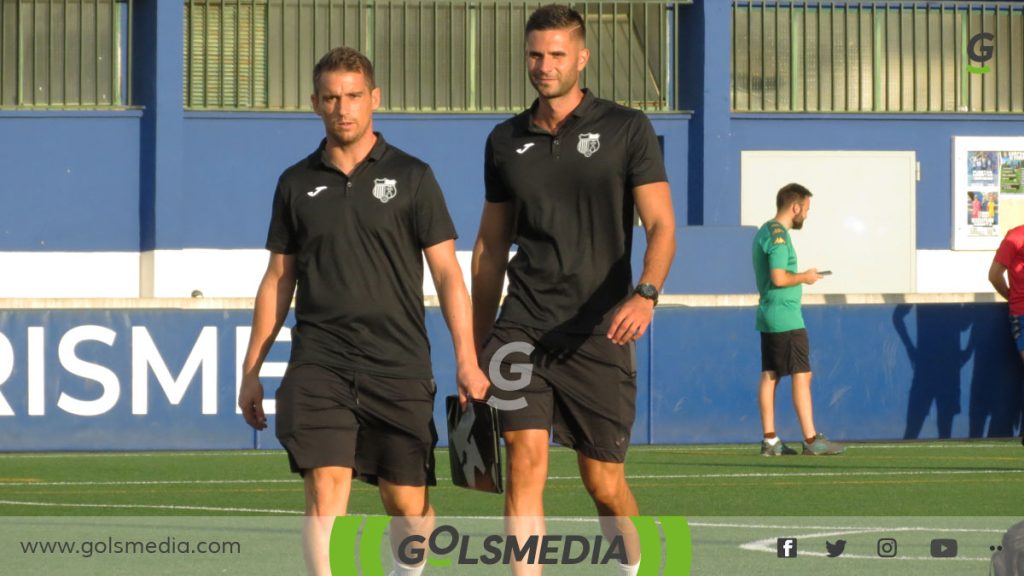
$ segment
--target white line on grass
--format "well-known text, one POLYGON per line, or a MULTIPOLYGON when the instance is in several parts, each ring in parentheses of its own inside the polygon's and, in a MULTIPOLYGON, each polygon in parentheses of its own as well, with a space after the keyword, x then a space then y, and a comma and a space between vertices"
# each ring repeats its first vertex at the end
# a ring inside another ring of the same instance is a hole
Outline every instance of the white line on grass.
MULTIPOLYGON (((980 448, 991 449, 1012 447, 1019 443, 1019 439, 1009 439, 1003 443, 951 442, 922 443, 912 442, 897 444, 856 443, 845 445, 851 450, 856 451, 876 449, 976 449, 980 448)), ((759 445, 751 444, 731 444, 729 445, 696 445, 690 446, 684 445, 662 446, 640 445, 629 446, 631 451, 680 453, 695 452, 735 451, 748 452, 754 456, 759 445)))
MULTIPOLYGON (((745 473, 715 473, 693 474, 651 475, 628 474, 626 479, 713 479, 746 478, 829 477, 901 476, 925 476, 991 474, 1003 474, 1014 475, 1024 473, 1024 469, 1009 470, 995 469, 979 469, 977 470, 939 470, 917 471, 874 471, 864 470, 858 471, 848 470, 832 472, 767 472, 745 473)), ((549 476, 548 480, 578 480, 579 476, 549 476)))
POLYGON ((83 458, 103 458, 126 457, 139 458, 184 456, 189 457, 218 457, 223 458, 241 456, 274 456, 279 457, 283 455, 284 450, 241 450, 203 451, 181 452, 176 451, 156 452, 49 452, 45 453, 25 452, 16 452, 0 454, 0 459, 60 459, 83 458))
MULTIPOLYGON (((860 470, 862 471, 847 470, 832 472, 768 472, 746 473, 724 473, 649 475, 637 474, 627 475, 627 479, 634 480, 713 479, 724 479, 814 477, 839 478, 850 477, 920 476, 967 475, 1017 475, 1024 474, 1024 470, 980 469, 976 470, 885 471, 860 470)), ((0 482, 0 487, 73 486, 119 486, 194 485, 280 484, 299 484, 299 479, 290 479, 180 480, 126 481, 10 481, 0 482)), ((560 481, 578 481, 580 476, 549 476, 547 480, 560 481)), ((446 477, 437 477, 438 481, 451 481, 446 477)))
POLYGON ((918 448, 929 449, 955 449, 1002 448, 1013 447, 1017 443, 1015 439, 1010 439, 1001 443, 984 443, 969 441, 957 441, 928 443, 908 442, 904 443, 892 444, 873 443, 851 444, 846 445, 851 449, 856 450, 867 450, 879 448, 884 449, 914 449, 918 448))
MULTIPOLYGON (((114 457, 143 458, 176 456, 193 457, 280 456, 284 453, 283 449, 267 449, 265 450, 221 450, 199 451, 119 452, 13 452, 0 454, 0 459, 58 459, 81 458, 110 458, 114 457)), ((847 444, 849 449, 855 451, 877 449, 993 449, 1014 446, 1019 442, 1015 439, 1009 439, 1002 443, 985 443, 970 441, 951 441, 927 443, 911 442, 896 444, 879 444, 873 443, 847 444)), ((630 451, 649 452, 664 452, 673 453, 731 451, 756 453, 757 444, 744 444, 712 445, 635 445, 630 447, 630 451)))
POLYGON ((17 482, 5 481, 0 483, 0 487, 9 486, 31 487, 36 486, 136 486, 159 485, 194 485, 198 484, 211 485, 223 484, 227 485, 238 484, 250 484, 287 483, 299 485, 302 481, 298 478, 293 479, 254 479, 232 480, 166 480, 144 481, 35 481, 30 480, 17 482))
POLYGON ((0 500, 0 505, 47 507, 66 508, 97 508, 120 509, 184 510, 218 512, 234 512, 301 515, 303 511, 293 510, 265 509, 226 507, 217 507, 174 505, 109 504, 87 503, 64 503, 0 500))
MULTIPOLYGON (((852 533, 856 531, 875 532, 917 531, 943 533, 979 533, 1004 534, 1006 529, 950 528, 924 527, 914 526, 831 526, 764 524, 708 522, 696 521, 687 518, 687 525, 691 527, 710 528, 792 530, 824 530, 831 531, 826 535, 852 533)), ((599 517, 575 516, 547 516, 545 521, 556 522, 599 523, 599 517)), ((453 519, 486 520, 503 519, 503 516, 476 516, 454 515, 442 515, 438 518, 453 519)), ((904 519, 896 517, 895 521, 904 519)))
POLYGON ((765 524, 730 523, 688 521, 688 525, 692 527, 725 528, 788 530, 818 530, 839 531, 862 530, 866 532, 897 531, 925 531, 959 533, 990 533, 1001 534, 1005 533, 1005 529, 941 528, 931 527, 892 526, 887 527, 849 526, 813 526, 803 525, 797 526, 787 525, 765 524))

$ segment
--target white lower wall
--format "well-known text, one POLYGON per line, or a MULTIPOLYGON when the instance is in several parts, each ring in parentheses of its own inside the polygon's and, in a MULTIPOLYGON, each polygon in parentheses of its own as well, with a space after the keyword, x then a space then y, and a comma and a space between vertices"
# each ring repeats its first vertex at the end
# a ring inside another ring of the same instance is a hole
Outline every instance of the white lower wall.
POLYGON ((990 293, 995 292, 986 277, 994 255, 993 251, 917 250, 917 280, 916 293, 990 293))
MULTIPOLYGON (((74 252, 0 252, 0 298, 189 298, 195 289, 208 298, 254 298, 267 263, 269 253, 264 250, 189 250, 160 250, 141 253, 125 252, 78 253, 74 252)), ((993 293, 987 274, 994 252, 983 251, 918 250, 916 260, 917 276, 915 293, 993 293)), ((467 286, 469 287, 471 252, 460 250, 457 254, 467 286)), ((425 265, 424 292, 425 296, 436 296, 436 290, 425 265)))
MULTIPOLYGON (((142 296, 160 298, 189 298, 194 290, 199 290, 205 297, 220 298, 254 298, 267 264, 269 252, 265 250, 160 250, 141 254, 143 275, 142 296)), ((458 251, 457 256, 468 288, 469 287, 471 251, 458 251)), ((424 262, 424 281, 423 288, 425 296, 435 296, 436 292, 429 270, 424 262)))
POLYGON ((140 295, 140 267, 139 254, 135 252, 0 252, 0 298, 134 298, 140 295))
POLYGON ((186 249, 182 250, 160 250, 145 252, 140 255, 143 280, 141 288, 143 297, 164 298, 189 298, 195 290, 210 298, 254 297, 268 262, 269 252, 263 249, 217 250, 213 249, 186 249))

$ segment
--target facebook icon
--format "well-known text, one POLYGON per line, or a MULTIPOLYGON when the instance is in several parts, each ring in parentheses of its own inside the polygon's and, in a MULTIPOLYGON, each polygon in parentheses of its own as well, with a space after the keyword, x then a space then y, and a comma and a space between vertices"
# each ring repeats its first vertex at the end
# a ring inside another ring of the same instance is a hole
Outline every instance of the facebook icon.
POLYGON ((797 557, 797 539, 793 538, 777 538, 777 556, 780 558, 793 558, 797 557))

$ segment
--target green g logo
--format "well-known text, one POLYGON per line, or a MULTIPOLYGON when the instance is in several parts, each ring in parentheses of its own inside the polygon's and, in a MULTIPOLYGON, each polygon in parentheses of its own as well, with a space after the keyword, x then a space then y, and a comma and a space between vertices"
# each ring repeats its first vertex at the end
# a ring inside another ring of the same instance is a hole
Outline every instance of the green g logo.
POLYGON ((987 32, 983 32, 975 35, 970 40, 967 49, 968 56, 971 61, 983 64, 979 66, 968 65, 966 68, 969 73, 976 74, 985 74, 991 70, 985 63, 994 57, 994 46, 982 44, 986 41, 994 41, 995 36, 987 32))

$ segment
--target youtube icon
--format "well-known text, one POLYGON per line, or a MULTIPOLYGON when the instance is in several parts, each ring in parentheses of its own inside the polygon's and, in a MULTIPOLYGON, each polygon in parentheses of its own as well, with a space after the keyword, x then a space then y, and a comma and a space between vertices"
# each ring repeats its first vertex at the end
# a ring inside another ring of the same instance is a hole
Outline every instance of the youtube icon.
POLYGON ((931 557, 936 558, 956 558, 958 551, 958 544, 956 540, 952 539, 933 539, 931 542, 931 557))

